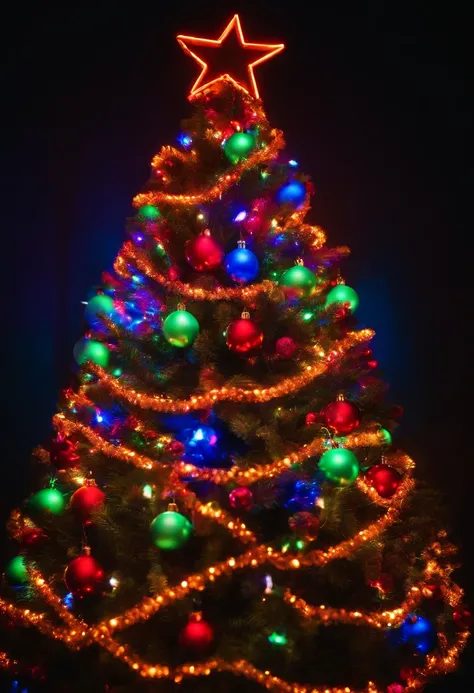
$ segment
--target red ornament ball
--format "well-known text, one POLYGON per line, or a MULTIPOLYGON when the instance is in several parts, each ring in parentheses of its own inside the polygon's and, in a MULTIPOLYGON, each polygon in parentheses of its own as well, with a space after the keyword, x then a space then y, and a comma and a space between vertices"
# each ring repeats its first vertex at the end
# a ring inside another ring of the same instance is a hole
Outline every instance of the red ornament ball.
POLYGON ((209 230, 206 230, 196 238, 187 241, 185 245, 185 253, 188 263, 197 271, 207 271, 215 269, 221 265, 224 255, 223 249, 211 235, 209 230))
POLYGON ((263 333, 258 325, 250 319, 242 317, 230 323, 226 331, 226 343, 229 349, 236 354, 250 356, 254 354, 261 348, 263 341, 263 333))
POLYGON ((98 562, 90 555, 84 554, 72 560, 66 568, 64 576, 64 581, 69 591, 76 597, 81 597, 99 593, 103 587, 104 583, 104 571, 98 562))
POLYGON ((345 435, 350 433, 360 425, 360 414, 356 405, 350 402, 341 399, 327 405, 324 411, 324 419, 327 426, 335 431, 336 435, 345 435))
POLYGON ((366 475, 366 479, 382 498, 391 498, 396 492, 401 481, 401 476, 399 472, 387 465, 383 464, 373 466, 369 469, 366 475))
POLYGON ((290 517, 288 522, 291 530, 296 534, 300 536, 304 536, 311 540, 316 539, 319 531, 320 523, 319 517, 308 511, 301 511, 290 517))
POLYGON ((415 676, 416 672, 416 668, 409 666, 405 666, 400 669, 399 675, 402 680, 406 682, 413 678, 415 676))
POLYGON ((180 646, 199 651, 207 648, 212 642, 214 638, 213 628, 203 619, 201 613, 191 615, 188 623, 181 632, 180 637, 180 646))
POLYGON ((298 350, 298 346, 296 342, 290 337, 285 336, 278 339, 275 345, 275 351, 277 355, 281 358, 288 359, 292 358, 298 350))
POLYGON ((73 493, 70 502, 70 506, 74 513, 78 515, 82 522, 89 522, 94 513, 96 512, 101 508, 105 501, 106 497, 103 491, 94 485, 89 485, 80 488, 73 493))
POLYGON ((31 676, 34 680, 39 681, 45 681, 46 679, 46 670, 43 664, 37 664, 31 668, 31 676))
POLYGON ((246 487, 238 487, 229 493, 229 503, 232 508, 236 509, 249 510, 253 506, 254 502, 253 495, 251 491, 246 487))
POLYGON ((461 607, 462 608, 456 609, 453 613, 453 620, 455 624, 459 630, 468 630, 472 624, 472 617, 471 613, 467 610, 461 607))
POLYGON ((78 455, 76 450, 77 444, 66 438, 60 435, 51 443, 50 459, 51 463, 57 470, 64 470, 73 468, 79 465, 80 461, 80 456, 78 455))
POLYGON ((406 688, 402 685, 398 683, 391 683, 387 688, 387 693, 404 693, 406 688))
POLYGON ((305 424, 308 425, 313 425, 318 422, 319 418, 317 413, 311 412, 310 412, 306 415, 305 420, 305 424))
POLYGON ((184 444, 180 441, 175 440, 170 443, 169 447, 169 451, 173 456, 177 458, 182 456, 185 450, 185 448, 184 444))

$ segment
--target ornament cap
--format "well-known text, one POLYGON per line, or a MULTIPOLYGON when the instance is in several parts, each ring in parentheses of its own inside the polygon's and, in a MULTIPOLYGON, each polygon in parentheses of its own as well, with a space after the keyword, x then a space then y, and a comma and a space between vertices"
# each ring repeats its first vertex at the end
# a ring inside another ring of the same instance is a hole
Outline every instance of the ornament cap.
POLYGON ((167 507, 168 512, 178 512, 178 507, 176 503, 174 502, 172 502, 168 504, 168 509, 167 507))
POLYGON ((241 239, 237 241, 237 247, 240 249, 244 249, 246 248, 246 244, 245 240, 241 239))
POLYGON ((179 304, 178 302, 177 309, 179 311, 184 311, 186 310, 186 306, 185 303, 181 302, 179 304))
POLYGON ((345 397, 343 393, 339 393, 336 398, 337 401, 345 401, 345 397))
POLYGON ((244 310, 241 314, 241 318, 245 320, 249 320, 250 318, 250 313, 246 310, 244 310))
POLYGON ((87 545, 85 545, 82 549, 82 551, 83 555, 88 556, 92 555, 91 554, 91 547, 87 545))
POLYGON ((209 228, 207 228, 202 232, 202 236, 203 235, 207 237, 209 237, 211 236, 211 232, 209 228))
POLYGON ((302 258, 301 259, 300 257, 296 259, 295 264, 299 266, 304 266, 304 262, 302 258))
POLYGON ((338 285, 345 285, 345 281, 340 274, 339 272, 337 276, 336 283, 338 285))

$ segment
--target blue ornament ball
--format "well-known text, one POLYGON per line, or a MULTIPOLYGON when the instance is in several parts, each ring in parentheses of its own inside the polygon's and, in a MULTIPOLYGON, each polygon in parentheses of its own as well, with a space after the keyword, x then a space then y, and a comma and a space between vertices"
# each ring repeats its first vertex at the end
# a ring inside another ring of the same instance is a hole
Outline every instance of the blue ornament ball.
POLYGON ((438 641, 436 629, 434 625, 426 618, 417 614, 410 614, 399 628, 389 633, 389 637, 392 643, 396 645, 406 645, 416 653, 422 654, 426 654, 432 651, 437 647, 438 641))
POLYGON ((281 187, 277 193, 277 202, 280 204, 290 204, 297 208, 298 208, 304 203, 306 194, 306 189, 304 184, 296 180, 292 180, 281 187))
POLYGON ((240 283, 245 283, 253 280, 257 277, 259 270, 259 263, 257 257, 253 252, 242 245, 229 253, 225 259, 225 267, 226 271, 233 281, 240 283))

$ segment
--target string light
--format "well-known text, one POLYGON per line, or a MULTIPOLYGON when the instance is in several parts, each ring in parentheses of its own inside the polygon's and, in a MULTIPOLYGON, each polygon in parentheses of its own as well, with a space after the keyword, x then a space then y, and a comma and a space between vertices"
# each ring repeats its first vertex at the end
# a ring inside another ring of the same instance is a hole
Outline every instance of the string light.
POLYGON ((93 446, 108 456, 112 458, 128 461, 138 468, 149 470, 156 468, 167 468, 165 464, 154 460, 133 450, 122 445, 116 446, 106 440, 87 426, 78 421, 73 421, 66 418, 65 414, 58 413, 53 416, 53 423, 58 429, 62 429, 65 433, 78 432, 82 434, 93 446))
MULTIPOLYGON (((155 155, 152 160, 151 165, 154 170, 158 170, 171 159, 177 159, 183 163, 192 165, 195 161, 196 157, 196 152, 193 150, 184 153, 172 146, 166 145, 161 148, 160 153, 155 155)), ((187 139, 187 144, 182 146, 189 146, 191 143, 189 136, 187 139)))
MULTIPOLYGON (((252 680, 270 691, 286 693, 358 693, 350 687, 317 687, 288 682, 243 660, 227 662, 218 657, 172 669, 165 665, 147 663, 111 636, 116 631, 123 631, 139 621, 147 621, 152 615, 225 576, 244 569, 255 569, 269 563, 281 571, 296 571, 312 566, 322 567, 334 560, 353 557, 358 550, 376 539, 395 522, 414 484, 412 476, 414 464, 406 455, 392 455, 389 463, 405 474, 393 498, 383 500, 363 476, 356 480, 358 490, 387 512, 351 538, 325 550, 317 549, 295 556, 267 545, 257 545, 257 538, 244 523, 213 503, 202 503, 187 491, 185 479, 210 480, 219 485, 232 480, 244 485, 280 474, 292 466, 324 451, 324 441, 317 439, 279 460, 245 469, 235 465, 228 470, 201 469, 183 462, 167 464, 139 454, 123 445, 113 445, 89 427, 63 414, 56 414, 54 424, 65 433, 78 433, 89 441, 92 453, 99 451, 113 458, 123 460, 148 471, 166 470, 163 498, 171 492, 187 500, 193 511, 218 523, 243 544, 253 544, 240 556, 232 556, 184 579, 154 596, 147 596, 130 609, 90 626, 72 614, 66 598, 57 596, 48 580, 31 564, 27 565, 31 586, 60 619, 61 625, 53 624, 49 613, 39 613, 11 604, 0 597, 0 612, 57 640, 74 650, 96 644, 105 649, 144 679, 168 679, 178 684, 186 677, 208 676, 215 672, 228 672, 252 680)), ((89 363, 89 369, 112 394, 144 409, 163 412, 185 412, 208 408, 220 401, 263 403, 294 392, 310 383, 345 355, 350 348, 373 337, 371 329, 347 334, 329 353, 316 344, 309 361, 296 376, 280 380, 276 386, 250 389, 223 386, 181 401, 134 391, 98 366, 89 363)), ((435 541, 422 555, 425 565, 420 581, 408 587, 406 598, 398 607, 380 612, 364 612, 311 605, 286 589, 282 598, 304 617, 326 624, 342 623, 384 629, 396 627, 421 604, 434 580, 439 585, 443 601, 453 610, 461 604, 463 592, 451 579, 452 565, 447 561, 441 567, 439 559, 451 556, 452 548, 435 541)), ((126 242, 115 263, 116 273, 139 283, 143 280, 139 272, 162 285, 167 292, 198 300, 252 300, 264 292, 271 300, 280 301, 281 294, 277 283, 268 280, 248 287, 217 288, 210 291, 168 278, 156 270, 143 251, 126 242)), ((195 195, 175 195, 153 190, 135 197, 134 205, 170 203, 178 206, 212 201, 220 197, 250 168, 272 161, 284 145, 282 133, 272 129, 271 140, 205 190, 195 195)), ((462 629, 449 643, 445 632, 438 633, 439 651, 426 657, 424 666, 417 667, 407 683, 407 691, 421 690, 429 677, 452 670, 470 634, 462 629)), ((312 250, 319 250, 325 242, 325 233, 319 228, 301 223, 309 207, 309 193, 302 208, 288 217, 272 219, 272 228, 275 234, 299 225, 294 237, 304 235, 312 250)), ((151 163, 156 172, 172 158, 185 163, 197 163, 194 149, 183 153, 172 147, 164 147, 151 163)), ((382 444, 380 432, 368 430, 346 437, 345 446, 353 448, 374 446, 382 444)), ((9 530, 14 537, 21 538, 24 528, 36 528, 31 521, 15 510, 10 517, 9 530)), ((72 413, 79 402, 91 404, 85 395, 89 387, 85 384, 69 401, 72 413)), ((287 642, 286 635, 274 632, 267 638, 273 645, 282 646, 287 642)), ((0 650, 0 668, 12 668, 18 663, 0 650)), ((385 693, 370 680, 361 693, 385 693)), ((82 486, 86 478, 71 471, 68 479, 82 486)), ((265 595, 274 590, 271 575, 265 575, 265 595)), ((143 488, 143 496, 149 500, 155 488, 147 483, 143 488)), ((36 455, 44 463, 49 462, 49 453, 39 448, 36 455)), ((254 104, 256 120, 266 118, 259 104, 254 104)), ((220 39, 224 39, 234 21, 241 34, 240 24, 236 15, 220 39)), ((205 135, 209 138, 221 138, 223 134, 211 129, 205 135)), ((119 586, 118 578, 111 576, 109 583, 114 590, 119 586)), ((349 249, 342 247, 329 252, 347 254, 349 249)), ((97 409, 96 422, 101 423, 104 415, 97 409)), ((327 285, 320 284, 317 291, 323 291, 327 285)), ((323 498, 316 503, 323 508, 323 498)), ((142 430, 140 421, 135 430, 142 430)))
POLYGON ((255 388, 250 389, 234 387, 215 388, 204 394, 194 395, 187 399, 181 400, 138 392, 118 381, 97 364, 89 363, 88 367, 109 390, 113 394, 140 408, 155 411, 171 413, 186 413, 190 411, 210 408, 218 402, 223 401, 262 403, 284 396, 310 384, 313 380, 321 375, 337 360, 343 357, 349 349, 356 345, 370 340, 376 334, 370 329, 365 329, 355 332, 351 332, 344 338, 329 353, 324 354, 316 344, 314 349, 318 358, 304 365, 297 375, 279 380, 278 384, 269 387, 255 388))
MULTIPOLYGON (((258 465, 245 470, 238 465, 234 465, 228 470, 223 469, 199 468, 189 463, 181 462, 176 462, 173 467, 181 477, 191 477, 195 479, 211 481, 216 484, 222 485, 233 479, 242 485, 249 485, 265 477, 270 478, 277 476, 295 464, 300 463, 306 459, 324 452, 325 442, 319 438, 315 438, 312 442, 289 454, 283 458, 264 465, 258 465)), ((55 427, 66 435, 79 432, 98 450, 109 456, 129 463, 139 468, 150 470, 171 468, 171 464, 160 462, 138 453, 123 445, 113 445, 103 438, 97 433, 78 421, 67 418, 64 413, 58 413, 53 418, 53 423, 55 427)), ((381 444, 382 435, 378 430, 374 432, 362 432, 347 437, 346 447, 363 447, 376 446, 381 444)), ((412 487, 406 482, 398 489, 397 498, 401 498, 412 487)), ((376 493, 377 497, 374 502, 386 503, 376 493)))
POLYGON ((255 543, 257 540, 256 536, 251 532, 241 520, 232 516, 224 510, 216 506, 211 502, 203 504, 196 500, 194 501, 194 510, 204 516, 210 517, 230 531, 233 536, 245 543, 255 543))
MULTIPOLYGON (((349 687, 317 688, 287 682, 274 676, 268 671, 262 672, 245 660, 226 662, 218 658, 195 664, 186 664, 174 670, 160 664, 150 665, 128 651, 128 647, 114 640, 110 634, 111 630, 132 625, 136 620, 129 618, 122 625, 119 617, 110 618, 107 622, 90 626, 73 616, 37 570, 28 565, 30 577, 38 593, 66 624, 67 628, 50 625, 46 614, 33 612, 8 603, 0 597, 0 611, 28 625, 33 625, 43 633, 63 642, 70 648, 75 649, 97 643, 144 678, 171 678, 178 684, 186 676, 208 676, 214 671, 227 671, 254 680, 270 691, 287 691, 291 693, 338 693, 357 692, 349 687)), ((284 599, 306 617, 317 618, 323 623, 336 622, 370 626, 375 628, 396 627, 421 601, 424 587, 436 576, 440 583, 444 600, 454 609, 461 601, 464 592, 451 580, 452 565, 442 567, 433 556, 444 557, 451 555, 454 550, 448 545, 443 547, 437 540, 422 554, 426 563, 422 578, 417 585, 412 586, 405 601, 399 608, 379 613, 350 612, 340 609, 332 609, 326 606, 312 607, 286 590, 284 599)), ((454 668, 460 653, 466 644, 469 634, 466 630, 458 633, 450 647, 443 632, 439 633, 440 653, 428 655, 424 668, 419 666, 410 680, 410 690, 418 690, 423 688, 428 678, 439 673, 446 673, 454 668)), ((192 576, 187 580, 183 580, 180 585, 167 590, 153 599, 148 597, 144 602, 145 613, 140 620, 149 618, 156 611, 152 606, 154 602, 163 606, 186 595, 190 587, 190 580, 200 576, 192 576)), ((227 559, 224 563, 229 570, 236 569, 241 561, 240 557, 227 559)), ((6 653, 0 652, 0 666, 8 668, 12 662, 6 653)), ((364 690, 368 693, 383 693, 373 682, 369 682, 364 690)), ((212 566, 205 572, 214 579, 219 573, 219 566, 212 566)), ((203 579, 198 582, 198 589, 204 589, 203 579)), ((257 561, 252 559, 251 566, 257 565, 257 561)), ((17 513, 15 521, 21 521, 17 513)), ((267 554, 273 551, 266 547, 267 554)), ((444 538, 444 533, 440 533, 440 538, 444 538)))
MULTIPOLYGON (((276 302, 281 301, 281 291, 278 284, 269 280, 243 287, 223 287, 219 286, 209 290, 198 287, 176 280, 171 280, 163 273, 156 270, 153 264, 148 258, 144 250, 126 241, 115 261, 114 267, 117 273, 129 279, 130 274, 127 263, 133 262, 137 268, 149 278, 157 282, 167 291, 189 299, 206 301, 239 300, 246 302, 253 300, 263 292, 276 302)), ((317 250, 323 246, 325 241, 325 234, 318 226, 306 226, 304 232, 313 250, 317 250)), ((327 287, 327 283, 321 283, 315 290, 315 295, 323 292, 327 287)))
POLYGON ((271 140, 264 148, 258 149, 251 153, 248 158, 232 168, 232 173, 228 173, 220 177, 216 183, 207 189, 199 193, 189 194, 171 194, 156 190, 136 195, 133 200, 133 205, 137 208, 147 205, 157 206, 161 203, 167 203, 179 206, 185 206, 195 204, 209 203, 219 198, 240 179, 244 172, 262 163, 267 163, 276 157, 285 144, 282 132, 273 128, 270 133, 271 140))
MULTIPOLYGON (((222 486, 230 481, 235 481, 242 485, 250 485, 263 478, 272 478, 279 475, 289 469, 292 465, 300 463, 309 458, 322 453, 325 449, 324 442, 318 438, 308 444, 280 459, 264 465, 257 465, 248 469, 242 469, 239 465, 235 465, 228 470, 222 469, 200 468, 188 463, 182 462, 176 463, 175 468, 182 477, 189 477, 196 480, 209 481, 222 486)), ((381 445, 381 437, 377 431, 361 433, 347 437, 347 447, 365 447, 381 445)), ((404 485, 404 493, 408 487, 404 485)))

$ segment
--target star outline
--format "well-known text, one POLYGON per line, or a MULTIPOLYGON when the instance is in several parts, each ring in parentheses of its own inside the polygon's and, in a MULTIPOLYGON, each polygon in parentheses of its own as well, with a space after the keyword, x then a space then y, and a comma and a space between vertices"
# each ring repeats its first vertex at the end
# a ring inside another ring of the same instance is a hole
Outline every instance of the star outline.
POLYGON ((253 68, 269 59, 284 50, 285 44, 266 44, 262 43, 246 42, 244 37, 239 15, 236 13, 228 23, 221 35, 218 39, 210 39, 178 34, 177 39, 184 52, 191 56, 202 68, 200 73, 191 88, 190 97, 194 96, 218 81, 226 78, 239 88, 258 99, 260 98, 253 68), (220 47, 230 33, 234 28, 237 34, 237 37, 242 48, 252 50, 265 51, 263 55, 247 65, 247 70, 252 94, 247 88, 228 73, 222 74, 208 82, 205 82, 205 77, 209 70, 209 65, 195 52, 186 44, 190 43, 193 46, 203 46, 220 47))

